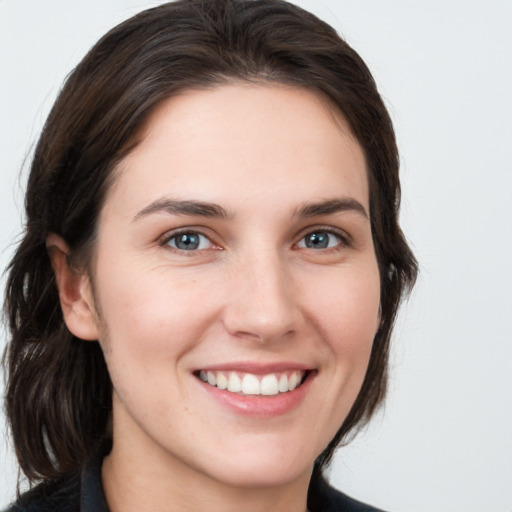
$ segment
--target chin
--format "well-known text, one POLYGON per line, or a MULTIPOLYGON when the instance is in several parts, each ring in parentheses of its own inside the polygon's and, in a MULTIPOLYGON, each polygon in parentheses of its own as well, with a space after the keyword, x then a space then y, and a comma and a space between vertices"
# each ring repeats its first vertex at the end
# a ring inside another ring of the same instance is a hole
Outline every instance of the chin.
POLYGON ((244 450, 241 446, 235 455, 223 458, 222 462, 215 464, 214 474, 216 478, 231 486, 242 488, 264 488, 284 486, 298 479, 303 478, 309 480, 316 457, 314 454, 305 454, 296 450, 292 453, 286 450, 286 443, 282 443, 282 447, 277 449, 273 446, 266 449, 250 449, 244 450))
POLYGON ((251 463, 250 467, 240 468, 238 467, 232 471, 228 469, 221 473, 218 478, 231 487, 238 488, 251 488, 251 489, 279 487, 285 486, 301 478, 309 479, 314 465, 303 467, 290 467, 289 465, 271 464, 268 463, 257 466, 251 463))

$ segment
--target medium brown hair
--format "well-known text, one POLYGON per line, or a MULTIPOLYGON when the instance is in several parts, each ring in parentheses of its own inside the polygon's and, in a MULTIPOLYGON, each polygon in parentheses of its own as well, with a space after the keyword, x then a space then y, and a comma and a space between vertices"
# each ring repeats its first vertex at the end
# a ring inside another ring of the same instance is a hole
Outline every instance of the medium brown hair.
POLYGON ((400 194, 398 154, 392 124, 370 72, 359 56, 330 26, 300 8, 280 0, 180 0, 145 11, 115 27, 94 46, 68 78, 48 118, 33 157, 26 195, 26 230, 9 266, 5 306, 11 337, 3 358, 7 374, 6 410, 20 466, 30 481, 48 481, 78 471, 109 432, 112 386, 99 343, 77 340, 65 327, 54 275, 44 243, 49 233, 57 233, 69 243, 72 257, 86 262, 94 245, 98 216, 112 180, 115 167, 137 143, 137 135, 151 112, 165 99, 186 89, 210 87, 233 81, 286 84, 318 92, 346 119, 366 156, 369 180, 371 226, 381 279, 381 324, 375 338, 366 377, 353 407, 334 439, 317 460, 317 471, 328 463, 337 445, 369 418, 385 396, 389 341, 398 306, 405 293, 414 283, 418 267, 398 224, 400 194))

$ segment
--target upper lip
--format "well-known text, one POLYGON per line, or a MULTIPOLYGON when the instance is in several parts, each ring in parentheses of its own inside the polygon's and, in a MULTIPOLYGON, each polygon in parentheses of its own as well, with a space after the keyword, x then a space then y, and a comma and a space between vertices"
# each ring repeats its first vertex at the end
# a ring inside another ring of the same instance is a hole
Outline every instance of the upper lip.
POLYGON ((202 370, 207 371, 235 371, 257 375, 262 375, 272 373, 276 373, 288 371, 298 370, 302 371, 313 370, 313 366, 307 364, 295 362, 283 362, 263 363, 245 362, 230 362, 204 366, 193 371, 198 371, 202 370))

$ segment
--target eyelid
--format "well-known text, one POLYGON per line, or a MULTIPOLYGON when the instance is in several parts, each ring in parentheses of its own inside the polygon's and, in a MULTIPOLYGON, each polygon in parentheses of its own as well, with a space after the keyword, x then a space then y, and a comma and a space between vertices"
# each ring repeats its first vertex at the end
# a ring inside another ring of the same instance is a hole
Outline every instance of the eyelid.
MULTIPOLYGON (((170 230, 157 239, 158 246, 167 246, 179 252, 187 252, 168 245, 172 239, 182 234, 193 234, 202 236, 209 240, 211 247, 204 249, 199 249, 190 252, 204 251, 210 249, 222 250, 222 246, 214 240, 213 236, 205 233, 205 228, 196 226, 187 226, 170 230)), ((315 233, 326 233, 334 235, 340 239, 340 243, 334 247, 323 250, 335 250, 341 247, 348 247, 352 245, 352 237, 343 229, 331 226, 323 225, 309 226, 303 229, 297 236, 297 240, 294 244, 295 247, 308 235, 315 233)))
POLYGON ((166 246, 176 251, 181 252, 188 252, 179 248, 170 246, 169 243, 172 239, 184 234, 191 234, 201 236, 207 239, 210 243, 210 247, 203 249, 189 250, 190 253, 194 252, 203 251, 209 249, 215 249, 220 250, 221 246, 215 242, 212 238, 212 236, 205 233, 203 228, 197 227, 181 227, 167 232, 163 235, 158 238, 158 243, 161 247, 166 246))
POLYGON ((348 247, 352 245, 352 238, 345 230, 331 226, 321 225, 316 226, 310 226, 301 231, 298 237, 298 240, 295 244, 295 246, 307 236, 314 233, 327 233, 336 236, 340 239, 340 244, 334 247, 325 249, 323 250, 335 250, 341 247, 348 247))

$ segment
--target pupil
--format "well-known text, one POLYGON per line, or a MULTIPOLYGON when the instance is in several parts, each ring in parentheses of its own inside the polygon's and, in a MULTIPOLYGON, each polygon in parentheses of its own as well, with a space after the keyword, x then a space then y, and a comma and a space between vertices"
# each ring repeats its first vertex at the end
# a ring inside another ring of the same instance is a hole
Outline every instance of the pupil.
POLYGON ((180 249, 187 250, 191 250, 196 249, 199 245, 199 239, 198 235, 192 234, 183 234, 179 235, 176 241, 176 246, 180 249))
POLYGON ((326 248, 329 242, 328 233, 314 233, 309 235, 306 239, 306 246, 310 248, 326 248))

